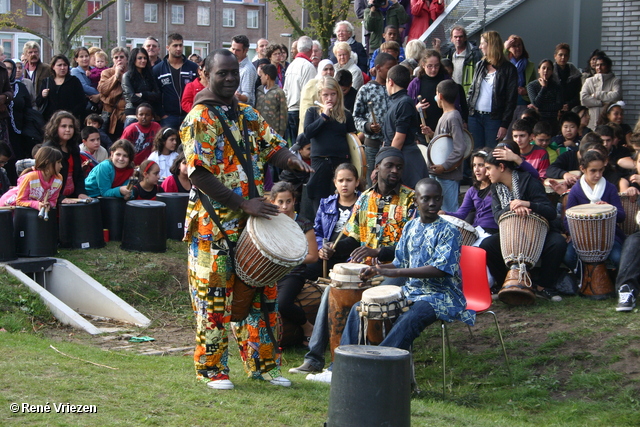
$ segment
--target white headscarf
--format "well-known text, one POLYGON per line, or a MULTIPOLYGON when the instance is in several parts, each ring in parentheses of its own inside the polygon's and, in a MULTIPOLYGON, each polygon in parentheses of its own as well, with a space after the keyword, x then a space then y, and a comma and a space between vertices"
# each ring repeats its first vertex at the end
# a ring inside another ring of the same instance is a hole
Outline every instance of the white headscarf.
POLYGON ((324 70, 325 66, 330 64, 330 65, 334 66, 335 71, 335 67, 330 59, 324 59, 319 62, 317 69, 317 73, 316 77, 317 81, 322 79, 322 71, 324 70))

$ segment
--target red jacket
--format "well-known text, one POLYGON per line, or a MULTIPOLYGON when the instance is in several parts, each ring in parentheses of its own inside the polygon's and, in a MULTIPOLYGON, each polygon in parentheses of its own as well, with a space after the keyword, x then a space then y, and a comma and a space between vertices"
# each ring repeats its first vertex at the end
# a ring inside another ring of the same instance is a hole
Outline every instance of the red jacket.
POLYGON ((187 113, 189 113, 193 106, 194 99, 197 93, 204 89, 204 88, 199 78, 187 84, 184 89, 181 101, 181 108, 187 113))
POLYGON ((419 38, 429 27, 432 21, 434 21, 444 10, 444 0, 441 5, 435 0, 430 1, 426 0, 411 0, 411 4, 410 9, 412 17, 413 16, 410 29, 408 36, 408 41, 419 38))

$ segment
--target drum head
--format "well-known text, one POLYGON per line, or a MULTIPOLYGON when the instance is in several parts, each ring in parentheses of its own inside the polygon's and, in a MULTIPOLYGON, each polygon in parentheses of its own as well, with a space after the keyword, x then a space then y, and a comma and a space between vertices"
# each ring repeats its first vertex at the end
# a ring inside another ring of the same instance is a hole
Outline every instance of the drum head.
POLYGON ((427 150, 427 157, 430 164, 435 165, 440 165, 444 163, 447 159, 453 150, 453 140, 450 135, 443 134, 436 137, 432 139, 427 150))
POLYGON ((151 208, 166 207, 166 204, 163 202, 151 200, 131 200, 133 201, 128 201, 126 204, 133 207, 142 208, 151 208))
POLYGON ((347 141, 349 148, 349 154, 352 164, 357 168, 359 179, 366 179, 365 175, 366 173, 366 158, 364 152, 364 147, 361 143, 359 139, 356 135, 352 133, 347 133, 347 141))
POLYGON ((383 303, 397 300, 402 298, 402 288, 398 286, 388 285, 382 285, 365 290, 362 295, 362 302, 370 302, 383 303))
POLYGON ((617 210, 615 206, 607 204, 585 204, 581 205, 578 205, 566 210, 566 216, 576 218, 598 218, 599 216, 608 217, 616 214, 617 210))
POLYGON ((308 252, 308 247, 307 240, 299 225, 292 219, 284 214, 280 214, 269 219, 250 216, 247 226, 249 232, 253 239, 254 244, 269 255, 287 262, 295 262, 302 263, 308 252))
POLYGON ((361 271, 369 266, 365 264, 353 263, 338 263, 332 268, 332 272, 342 275, 349 275, 353 276, 358 277, 361 271))
POLYGON ((423 144, 419 143, 418 142, 418 146, 424 159, 426 164, 429 164, 428 151, 428 147, 423 144))
POLYGON ((469 158, 473 150, 474 146, 474 140, 472 135, 468 130, 464 129, 463 132, 465 139, 466 146, 464 156, 465 159, 469 158))

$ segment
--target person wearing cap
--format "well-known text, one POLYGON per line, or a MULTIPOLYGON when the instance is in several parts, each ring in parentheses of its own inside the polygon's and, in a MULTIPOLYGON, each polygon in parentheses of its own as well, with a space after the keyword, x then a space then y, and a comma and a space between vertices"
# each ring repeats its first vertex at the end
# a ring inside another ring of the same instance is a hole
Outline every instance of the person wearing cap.
MULTIPOLYGON (((402 184, 402 172, 406 161, 402 151, 393 147, 384 147, 378 153, 375 160, 376 181, 373 186, 361 194, 353 208, 353 212, 343 230, 344 237, 333 247, 329 244, 321 249, 321 258, 323 253, 329 258, 336 252, 351 253, 351 262, 373 264, 393 261, 396 244, 399 240, 404 226, 415 214, 414 200, 415 194, 412 189, 402 184)), ((316 318, 313 331, 304 363, 299 367, 290 369, 289 373, 312 374, 321 372, 325 364, 324 354, 329 341, 328 316, 328 297, 329 291, 325 289, 316 318)), ((308 376, 309 380, 324 382, 324 372, 316 376, 308 376)))

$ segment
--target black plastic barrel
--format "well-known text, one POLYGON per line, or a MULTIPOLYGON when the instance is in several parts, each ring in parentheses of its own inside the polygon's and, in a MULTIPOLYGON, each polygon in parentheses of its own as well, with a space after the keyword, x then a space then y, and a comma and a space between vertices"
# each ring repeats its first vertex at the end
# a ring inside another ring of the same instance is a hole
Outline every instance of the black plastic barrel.
POLYGON ((60 204, 59 232, 60 246, 66 248, 82 249, 95 248, 102 248, 105 244, 104 239, 102 219, 99 199, 92 199, 88 203, 81 202, 74 204, 60 204))
POLYGON ((366 427, 387 426, 399 427, 410 426, 411 362, 409 351, 390 347, 357 345, 345 345, 336 348, 331 383, 327 427, 366 427))
POLYGON ((13 260, 17 258, 14 233, 13 216, 13 211, 9 210, 0 210, 0 262, 13 260))
POLYGON ((109 230, 109 240, 114 241, 121 241, 122 239, 124 220, 125 202, 124 198, 112 197, 99 197, 102 222, 102 228, 108 230, 109 230))
POLYGON ((123 234, 121 248, 125 250, 147 252, 166 252, 166 206, 163 202, 148 200, 134 200, 126 203, 125 209, 123 234))
POLYGON ((189 193, 179 193, 158 193, 156 197, 157 200, 166 204, 166 214, 167 238, 180 241, 183 239, 184 233, 184 224, 189 198, 189 193))
POLYGON ((16 207, 14 217, 14 233, 16 245, 16 255, 26 257, 41 257, 54 256, 57 252, 58 234, 57 213, 57 209, 51 209, 48 214, 49 219, 47 221, 38 217, 39 211, 36 209, 24 207, 16 207))

